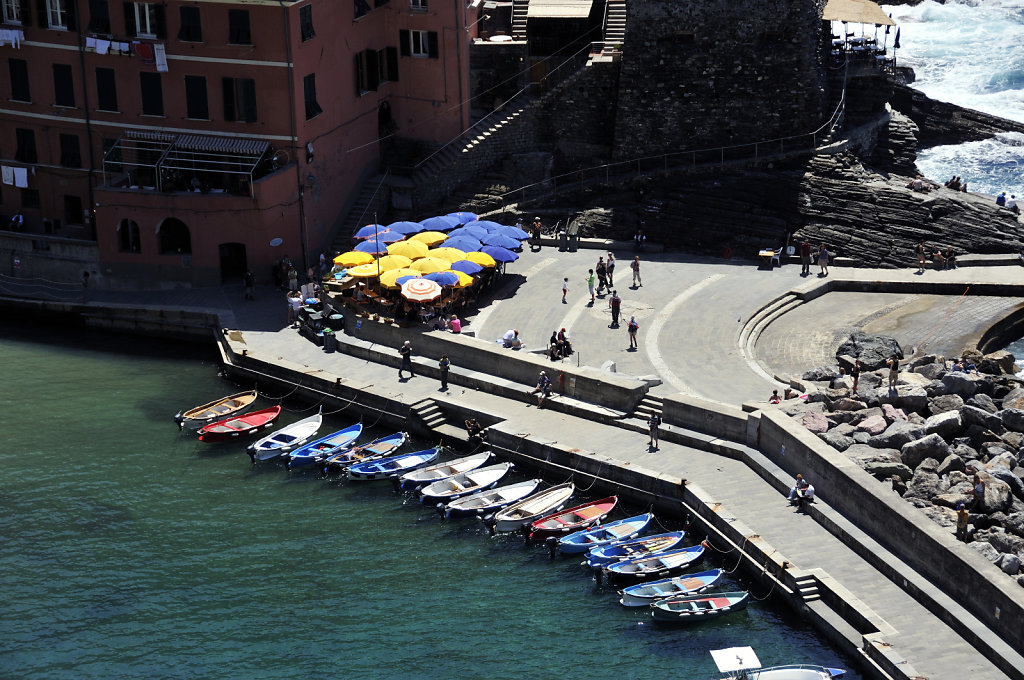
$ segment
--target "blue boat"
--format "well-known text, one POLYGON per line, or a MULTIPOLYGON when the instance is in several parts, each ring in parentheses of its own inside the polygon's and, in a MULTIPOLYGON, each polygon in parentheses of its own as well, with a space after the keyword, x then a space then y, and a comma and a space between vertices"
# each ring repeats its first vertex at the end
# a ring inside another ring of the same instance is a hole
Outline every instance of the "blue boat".
POLYGON ((405 444, 408 439, 408 434, 404 432, 398 432, 377 439, 363 445, 355 446, 340 447, 321 459, 323 472, 327 474, 332 467, 343 469, 360 462, 379 459, 394 453, 405 444))
POLYGON ((639 535, 653 519, 653 512, 611 522, 570 534, 560 539, 559 544, 559 550, 565 554, 571 554, 582 553, 614 542, 632 539, 639 535))
POLYGON ((363 428, 362 422, 351 426, 305 445, 291 452, 287 464, 288 469, 299 469, 316 463, 340 448, 347 447, 357 440, 361 435, 363 428))
POLYGON ((703 557, 705 546, 702 544, 692 547, 660 552, 637 558, 623 560, 606 565, 603 569, 605 575, 613 581, 637 583, 643 581, 664 578, 684 573, 686 569, 703 557))
POLYGON ((713 569, 701 572, 684 574, 683 575, 629 586, 620 591, 621 597, 620 604, 627 607, 647 606, 660 599, 688 596, 698 594, 716 584, 724 575, 724 569, 713 569))
POLYGON ((595 569, 620 560, 644 556, 671 549, 681 543, 685 535, 685 531, 677 531, 629 540, 615 542, 593 549, 588 555, 586 564, 595 569))
POLYGON ((437 459, 441 451, 441 447, 424 450, 355 463, 345 469, 345 475, 351 480, 380 480, 390 478, 431 463, 437 459))

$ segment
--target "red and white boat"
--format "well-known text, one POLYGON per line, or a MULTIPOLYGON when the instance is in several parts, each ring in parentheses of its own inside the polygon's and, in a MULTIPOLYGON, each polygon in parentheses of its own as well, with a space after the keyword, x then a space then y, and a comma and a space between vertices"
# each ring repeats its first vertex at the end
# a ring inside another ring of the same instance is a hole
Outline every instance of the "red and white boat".
POLYGON ((540 518, 530 525, 530 539, 534 541, 542 541, 550 537, 558 537, 598 524, 614 509, 618 500, 617 496, 611 496, 606 498, 582 504, 566 510, 540 518))
POLYGON ((270 427, 278 420, 283 408, 279 405, 245 414, 227 418, 202 427, 199 431, 199 440, 205 442, 215 442, 232 440, 270 427))

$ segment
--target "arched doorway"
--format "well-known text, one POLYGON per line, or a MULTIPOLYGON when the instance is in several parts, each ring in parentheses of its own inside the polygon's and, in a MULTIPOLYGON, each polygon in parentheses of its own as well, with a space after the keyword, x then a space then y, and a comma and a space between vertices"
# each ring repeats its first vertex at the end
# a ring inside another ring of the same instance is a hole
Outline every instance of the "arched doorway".
POLYGON ((125 218, 117 225, 119 252, 141 253, 141 242, 139 225, 133 220, 125 218))
POLYGON ((223 243, 219 245, 219 254, 221 277, 221 283, 237 282, 242 280, 247 269, 247 261, 246 248, 245 244, 239 243, 223 243))
POLYGON ((180 220, 176 218, 167 218, 158 226, 156 231, 158 238, 159 254, 191 254, 191 241, 189 228, 180 220))

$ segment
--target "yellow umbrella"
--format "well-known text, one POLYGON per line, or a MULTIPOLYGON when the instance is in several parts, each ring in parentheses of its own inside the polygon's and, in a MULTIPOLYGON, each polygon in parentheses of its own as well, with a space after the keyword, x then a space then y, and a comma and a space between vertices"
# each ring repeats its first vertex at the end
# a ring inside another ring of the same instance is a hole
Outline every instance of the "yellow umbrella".
POLYGON ((387 251, 389 255, 395 255, 404 256, 413 259, 424 257, 428 254, 429 247, 423 242, 412 240, 405 240, 387 245, 387 251))
POLYGON ((471 286, 474 282, 474 279, 469 275, 463 272, 455 270, 450 271, 459 277, 458 287, 462 288, 471 286))
POLYGON ((425 257, 416 260, 410 264, 411 268, 421 273, 429 273, 449 270, 451 263, 443 259, 432 257, 425 257))
POLYGON ((440 243, 447 239, 447 235, 441 232, 435 231, 424 231, 416 234, 410 237, 409 240, 418 241, 430 246, 440 243))
POLYGON ((375 277, 380 273, 376 262, 360 265, 347 269, 347 275, 358 278, 364 278, 375 277))
POLYGON ((412 261, 410 258, 400 255, 388 255, 379 258, 374 264, 378 266, 380 272, 388 271, 388 270, 408 267, 412 261))
POLYGON ((371 254, 359 251, 350 251, 337 256, 333 260, 334 264, 337 264, 347 268, 373 262, 374 258, 371 254))
POLYGON ((432 248, 427 255, 430 256, 445 260, 449 262, 454 262, 465 259, 466 255, 464 251, 451 247, 432 248))
POLYGON ((466 254, 466 259, 482 266, 487 267, 493 267, 496 265, 496 261, 489 255, 482 252, 476 251, 474 252, 470 252, 466 254))
POLYGON ((406 276, 420 276, 420 272, 410 268, 402 268, 398 269, 395 269, 382 273, 379 280, 382 285, 388 288, 397 288, 401 287, 397 283, 397 279, 406 276))

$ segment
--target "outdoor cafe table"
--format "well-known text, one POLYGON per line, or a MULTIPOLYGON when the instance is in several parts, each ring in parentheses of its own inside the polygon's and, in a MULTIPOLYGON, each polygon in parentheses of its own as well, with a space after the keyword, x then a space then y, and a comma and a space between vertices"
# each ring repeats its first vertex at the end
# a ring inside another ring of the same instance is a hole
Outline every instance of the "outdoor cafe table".
POLYGON ((775 256, 775 251, 772 249, 763 249, 758 252, 760 258, 763 265, 770 269, 773 268, 772 262, 775 256))

